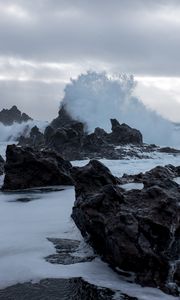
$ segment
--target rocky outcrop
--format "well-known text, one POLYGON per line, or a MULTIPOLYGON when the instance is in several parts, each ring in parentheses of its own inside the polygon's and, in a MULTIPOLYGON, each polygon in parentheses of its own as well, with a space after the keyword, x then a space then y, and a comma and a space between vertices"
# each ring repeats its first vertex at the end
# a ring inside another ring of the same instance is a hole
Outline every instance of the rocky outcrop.
POLYGON ((135 273, 137 282, 143 285, 159 287, 168 293, 178 295, 178 287, 180 280, 179 264, 180 254, 180 186, 172 180, 170 168, 164 170, 157 168, 146 174, 146 181, 143 189, 126 191, 122 189, 113 177, 107 168, 100 167, 100 172, 98 162, 93 162, 82 168, 72 168, 72 174, 75 184, 76 196, 76 200, 73 208, 72 217, 82 234, 102 257, 106 261, 115 269, 135 273), (98 164, 96 171, 92 175, 92 170, 96 164, 98 164))
POLYGON ((142 134, 137 130, 132 128, 125 124, 120 124, 117 120, 113 119, 111 120, 112 128, 112 133, 107 133, 103 128, 96 128, 93 133, 89 134, 87 132, 87 128, 86 124, 72 118, 66 109, 65 105, 62 105, 59 111, 58 117, 52 121, 48 127, 46 128, 43 136, 36 132, 34 138, 34 133, 27 138, 22 137, 18 140, 20 145, 28 145, 37 148, 37 147, 57 150, 66 160, 74 160, 91 158, 96 158, 119 159, 123 158, 127 151, 132 156, 139 157, 139 152, 129 149, 124 150, 123 146, 131 144, 142 147, 143 143, 142 134))
POLYGON ((107 137, 108 141, 115 145, 126 144, 141 144, 143 143, 143 139, 142 135, 139 130, 132 128, 126 124, 125 123, 121 124, 115 119, 111 119, 112 131, 107 137))
POLYGON ((59 111, 58 116, 58 117, 53 120, 50 125, 53 129, 56 129, 64 127, 69 126, 75 121, 70 115, 67 111, 65 105, 62 105, 59 111))
POLYGON ((15 145, 8 145, 7 148, 6 153, 5 176, 3 190, 11 190, 24 189, 36 187, 42 187, 54 185, 72 185, 72 181, 70 173, 71 167, 71 163, 63 159, 60 155, 53 151, 41 151, 35 150, 29 147, 18 147, 15 145))
POLYGON ((0 112, 0 122, 7 126, 8 125, 12 125, 14 122, 19 123, 26 122, 30 120, 32 120, 27 114, 23 113, 14 105, 13 107, 8 110, 9 109, 4 109, 1 111, 0 112))
MULTIPOLYGON (((140 132, 124 124, 120 125, 118 121, 116 121, 117 125, 113 127, 113 131, 109 134, 100 128, 96 128, 94 132, 88 135, 86 131, 86 126, 82 123, 78 121, 72 121, 65 126, 54 130, 52 126, 48 126, 44 133, 46 147, 53 149, 61 153, 63 157, 69 160, 74 160, 92 158, 97 158, 118 159, 122 158, 124 153, 123 148, 124 147, 117 149, 117 145, 121 146, 129 143, 142 145, 142 136, 140 132)), ((133 154, 137 157, 138 155, 134 150, 133 154)), ((113 123, 115 120, 112 120, 113 123)))

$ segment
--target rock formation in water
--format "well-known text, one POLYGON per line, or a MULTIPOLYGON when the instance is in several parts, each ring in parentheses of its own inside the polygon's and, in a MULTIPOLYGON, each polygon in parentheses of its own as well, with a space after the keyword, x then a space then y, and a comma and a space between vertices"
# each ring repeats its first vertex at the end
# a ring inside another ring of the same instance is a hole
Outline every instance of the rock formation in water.
POLYGON ((35 150, 29 147, 18 147, 14 145, 7 146, 6 154, 5 175, 3 190, 13 190, 30 188, 35 187, 41 187, 59 185, 72 185, 72 181, 70 171, 72 166, 70 162, 64 160, 60 155, 53 151, 41 151, 35 150))
POLYGON ((15 105, 11 107, 13 108, 8 109, 4 109, 0 111, 0 122, 7 126, 10 125, 12 125, 14 122, 19 123, 26 122, 33 119, 26 115, 28 114, 22 113, 15 105))
POLYGON ((33 147, 37 149, 52 149, 58 152, 64 158, 68 160, 95 159, 103 158, 110 159, 122 159, 130 157, 139 158, 149 158, 154 151, 169 153, 176 155, 180 154, 180 150, 173 149, 168 147, 164 148, 157 147, 156 145, 148 145, 143 143, 143 138, 141 133, 139 130, 132 128, 126 124, 121 124, 115 119, 110 119, 112 129, 110 133, 107 133, 103 128, 95 128, 93 133, 88 134, 86 124, 72 118, 66 110, 65 106, 62 104, 58 117, 51 122, 49 126, 46 127, 44 134, 41 133, 36 126, 32 129, 29 137, 21 136, 19 139, 19 145, 33 147))
MULTIPOLYGON (((49 149, 53 149, 59 152, 65 159, 72 160, 91 158, 102 158, 115 159, 122 158, 124 154, 123 150, 116 147, 124 145, 131 144, 138 146, 142 146, 143 142, 142 134, 137 130, 132 128, 125 124, 120 124, 117 120, 113 119, 111 120, 112 128, 112 132, 110 133, 105 132, 102 128, 96 128, 92 134, 88 134, 86 129, 86 125, 79 121, 75 120, 69 115, 64 106, 63 105, 59 112, 59 116, 51 122, 51 124, 45 129, 44 136, 36 130, 35 134, 32 130, 29 138, 20 137, 19 144, 38 148, 39 147, 44 147, 49 149)), ((134 151, 134 153, 137 158, 138 154, 134 151)))
POLYGON ((76 199, 73 209, 72 217, 82 234, 102 257, 106 261, 116 270, 135 273, 137 282, 145 286, 159 287, 168 293, 179 295, 178 288, 180 282, 180 186, 171 179, 179 173, 179 168, 165 167, 158 167, 145 174, 143 179, 144 187, 142 190, 135 190, 125 191, 119 185, 108 169, 96 161, 90 161, 89 165, 79 168, 75 166, 72 170, 72 175, 75 183, 76 199))

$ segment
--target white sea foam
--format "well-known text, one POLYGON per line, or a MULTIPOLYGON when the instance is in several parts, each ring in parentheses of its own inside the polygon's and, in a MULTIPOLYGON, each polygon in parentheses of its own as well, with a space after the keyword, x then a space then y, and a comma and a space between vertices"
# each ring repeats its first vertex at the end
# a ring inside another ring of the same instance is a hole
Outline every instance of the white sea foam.
POLYGON ((8 141, 12 143, 12 141, 14 141, 19 137, 22 135, 27 136, 29 135, 30 131, 35 125, 43 132, 45 128, 48 124, 47 122, 37 121, 33 120, 33 121, 22 122, 21 124, 15 122, 15 123, 12 124, 14 125, 6 126, 1 123, 0 124, 0 142, 8 142, 8 141))

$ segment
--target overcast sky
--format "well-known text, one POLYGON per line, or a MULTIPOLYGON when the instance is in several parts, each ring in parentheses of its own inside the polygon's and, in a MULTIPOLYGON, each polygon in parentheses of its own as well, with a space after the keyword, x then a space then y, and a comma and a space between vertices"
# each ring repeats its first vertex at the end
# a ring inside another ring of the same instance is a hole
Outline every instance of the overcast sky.
POLYGON ((150 107, 156 109, 171 120, 180 121, 180 0, 174 0, 36 0, 0 0, 0 109, 16 104, 24 111, 30 114, 34 118, 50 120, 56 115, 59 103, 63 95, 63 88, 68 81, 91 68, 98 71, 105 70, 109 73, 130 73, 134 75, 138 83, 135 93, 150 107))

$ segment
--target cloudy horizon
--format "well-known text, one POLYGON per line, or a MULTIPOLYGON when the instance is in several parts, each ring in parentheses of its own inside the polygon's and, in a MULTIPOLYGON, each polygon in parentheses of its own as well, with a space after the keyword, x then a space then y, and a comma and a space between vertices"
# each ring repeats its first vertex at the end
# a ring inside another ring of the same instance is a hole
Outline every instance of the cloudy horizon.
POLYGON ((133 74, 137 82, 135 93, 148 107, 156 110, 165 117, 174 121, 180 121, 180 70, 179 51, 180 41, 179 37, 180 23, 180 2, 176 0, 169 1, 165 0, 133 0, 118 0, 108 1, 100 0, 92 1, 80 0, 76 1, 50 0, 33 0, 29 1, 17 0, 0 1, 0 36, 1 40, 0 49, 0 109, 12 106, 14 104, 34 118, 51 120, 56 114, 59 104, 63 96, 63 90, 67 82, 90 69, 97 71, 105 71, 110 74, 128 73, 133 74))

